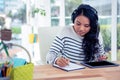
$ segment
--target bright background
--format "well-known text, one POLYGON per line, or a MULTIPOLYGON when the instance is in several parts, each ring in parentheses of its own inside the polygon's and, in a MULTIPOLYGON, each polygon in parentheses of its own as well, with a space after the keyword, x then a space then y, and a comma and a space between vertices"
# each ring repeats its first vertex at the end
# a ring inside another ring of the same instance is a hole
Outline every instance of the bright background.
MULTIPOLYGON (((97 9, 99 17, 99 21, 101 29, 101 32, 103 36, 105 49, 106 53, 108 53, 109 57, 109 60, 113 61, 120 60, 120 0, 0 0, 0 17, 5 17, 4 18, 6 19, 4 21, 0 18, 0 22, 1 28, 6 27, 6 28, 10 28, 12 31, 12 40, 7 42, 8 43, 10 42, 19 44, 23 46, 29 51, 32 58, 32 61, 36 64, 40 63, 40 53, 39 44, 40 40, 38 40, 38 27, 58 27, 69 26, 72 24, 71 19, 71 14, 72 12, 79 4, 84 3, 89 4, 95 8, 97 9), (5 21, 5 25, 4 23, 5 21)), ((21 54, 19 49, 18 49, 14 47, 11 49, 15 50, 17 49, 17 51, 12 53, 16 53, 20 56, 25 54, 21 54)), ((22 53, 24 53, 23 50, 22 53)))

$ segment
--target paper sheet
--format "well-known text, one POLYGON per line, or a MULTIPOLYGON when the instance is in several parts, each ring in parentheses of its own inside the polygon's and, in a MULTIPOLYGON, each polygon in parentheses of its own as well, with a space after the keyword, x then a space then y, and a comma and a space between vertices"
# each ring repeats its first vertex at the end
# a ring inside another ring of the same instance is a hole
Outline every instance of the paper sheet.
POLYGON ((69 65, 65 66, 66 67, 61 67, 55 64, 53 66, 61 69, 67 71, 71 71, 75 70, 84 69, 86 67, 84 66, 73 63, 70 62, 69 65))

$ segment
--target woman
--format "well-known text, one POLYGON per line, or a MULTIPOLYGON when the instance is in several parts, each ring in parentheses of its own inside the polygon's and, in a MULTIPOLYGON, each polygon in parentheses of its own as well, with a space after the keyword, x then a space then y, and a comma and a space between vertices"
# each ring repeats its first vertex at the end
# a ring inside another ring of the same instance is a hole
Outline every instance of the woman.
POLYGON ((105 60, 107 57, 103 54, 105 54, 103 46, 103 43, 101 35, 99 34, 100 28, 99 30, 98 17, 97 11, 94 8, 89 5, 85 4, 81 4, 78 8, 74 10, 71 17, 73 24, 73 26, 69 27, 64 27, 60 34, 56 36, 56 37, 52 45, 48 54, 47 55, 46 60, 47 58, 47 63, 51 64, 55 64, 54 63, 60 66, 65 66, 69 64, 69 62, 78 63, 85 61, 86 62, 94 61, 105 60))

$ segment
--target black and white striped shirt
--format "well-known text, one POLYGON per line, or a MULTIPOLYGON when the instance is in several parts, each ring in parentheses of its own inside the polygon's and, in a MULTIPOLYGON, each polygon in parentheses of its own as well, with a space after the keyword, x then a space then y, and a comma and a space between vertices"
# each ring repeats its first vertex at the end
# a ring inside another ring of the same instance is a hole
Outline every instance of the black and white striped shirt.
MULTIPOLYGON (((79 63, 83 61, 85 57, 82 47, 82 41, 84 37, 82 37, 77 34, 76 33, 73 28, 74 27, 64 27, 60 34, 58 34, 53 42, 53 43, 48 53, 46 59, 48 64, 49 63, 54 63, 54 61, 55 61, 57 57, 61 56, 61 55, 70 59, 71 62, 79 63)), ((99 49, 99 53, 102 54, 104 53, 104 51, 102 43, 103 41, 102 42, 102 38, 100 35, 99 39, 100 45, 101 45, 99 49)))

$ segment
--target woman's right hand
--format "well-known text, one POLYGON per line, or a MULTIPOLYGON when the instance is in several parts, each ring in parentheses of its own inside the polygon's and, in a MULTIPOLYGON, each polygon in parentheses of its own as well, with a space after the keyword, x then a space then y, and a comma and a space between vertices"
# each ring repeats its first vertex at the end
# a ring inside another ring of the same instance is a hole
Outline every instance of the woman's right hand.
POLYGON ((59 57, 59 59, 58 57, 55 63, 56 64, 60 66, 60 67, 64 67, 70 64, 68 63, 70 62, 69 59, 63 57, 59 57))

